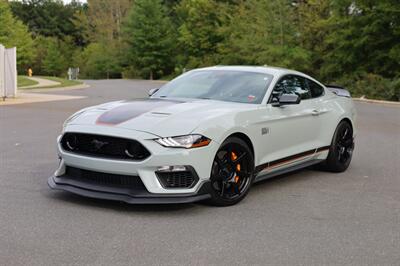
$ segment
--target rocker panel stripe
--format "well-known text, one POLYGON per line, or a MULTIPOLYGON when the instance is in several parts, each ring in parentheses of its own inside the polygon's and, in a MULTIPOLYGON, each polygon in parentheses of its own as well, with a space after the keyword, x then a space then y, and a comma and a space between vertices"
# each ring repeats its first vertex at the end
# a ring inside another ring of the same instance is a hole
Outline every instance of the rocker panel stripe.
POLYGON ((283 165, 288 164, 292 162, 308 156, 310 156, 320 152, 326 151, 330 149, 330 146, 326 146, 322 147, 318 147, 320 148, 310 150, 293 155, 279 159, 266 163, 260 165, 256 167, 255 172, 256 174, 262 171, 267 169, 271 169, 279 167, 283 165))

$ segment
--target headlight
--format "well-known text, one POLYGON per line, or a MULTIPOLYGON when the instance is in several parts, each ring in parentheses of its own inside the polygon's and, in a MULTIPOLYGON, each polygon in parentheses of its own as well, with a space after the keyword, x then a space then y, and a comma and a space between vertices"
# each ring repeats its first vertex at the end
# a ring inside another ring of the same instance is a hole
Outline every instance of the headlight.
POLYGON ((165 147, 180 148, 187 148, 185 149, 207 146, 211 141, 211 140, 201 135, 195 134, 191 135, 179 136, 174 137, 170 137, 155 139, 156 142, 165 147))

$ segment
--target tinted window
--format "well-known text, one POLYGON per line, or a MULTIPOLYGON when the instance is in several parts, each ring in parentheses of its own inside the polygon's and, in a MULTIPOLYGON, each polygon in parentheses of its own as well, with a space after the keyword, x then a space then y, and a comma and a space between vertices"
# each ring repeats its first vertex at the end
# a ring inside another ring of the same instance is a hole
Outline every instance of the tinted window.
POLYGON ((315 98, 323 95, 324 93, 324 88, 315 82, 307 79, 308 85, 310 89, 312 98, 315 98))
POLYGON ((307 83, 304 78, 298 76, 294 76, 290 75, 292 76, 287 76, 281 79, 276 85, 273 91, 272 103, 273 102, 278 101, 279 96, 282 94, 296 94, 300 96, 302 100, 311 98, 311 94, 307 83))
POLYGON ((168 83, 153 95, 153 97, 170 98, 192 98, 209 99, 233 102, 250 103, 260 104, 263 99, 267 89, 273 77, 272 75, 261 73, 242 71, 220 70, 203 70, 201 71, 191 71, 179 77, 168 83))

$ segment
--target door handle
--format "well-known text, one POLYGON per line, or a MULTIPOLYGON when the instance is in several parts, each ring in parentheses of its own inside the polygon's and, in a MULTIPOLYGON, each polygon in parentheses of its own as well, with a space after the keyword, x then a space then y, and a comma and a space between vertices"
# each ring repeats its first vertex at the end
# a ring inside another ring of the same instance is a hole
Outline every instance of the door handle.
POLYGON ((321 113, 317 110, 315 109, 311 111, 311 113, 313 116, 317 116, 321 113))

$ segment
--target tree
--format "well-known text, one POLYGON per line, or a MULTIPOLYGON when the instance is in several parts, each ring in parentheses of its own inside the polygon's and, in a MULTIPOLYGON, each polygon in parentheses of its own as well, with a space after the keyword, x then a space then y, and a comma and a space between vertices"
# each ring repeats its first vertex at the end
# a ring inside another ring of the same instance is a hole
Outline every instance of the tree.
POLYGON ((179 35, 178 41, 180 49, 183 53, 183 57, 180 61, 185 67, 192 68, 210 65, 218 63, 217 55, 218 55, 217 47, 224 39, 224 37, 219 30, 224 23, 224 19, 226 19, 224 11, 226 11, 224 4, 220 4, 214 0, 200 0, 196 1, 192 0, 184 0, 176 7, 178 16, 181 23, 178 29, 179 35))
POLYGON ((136 0, 133 8, 128 16, 125 27, 125 40, 128 45, 129 55, 129 64, 134 66, 136 69, 140 69, 142 73, 151 79, 168 74, 172 71, 172 67, 174 34, 171 22, 167 16, 166 11, 160 0, 136 0))
POLYGON ((64 5, 63 1, 59 0, 23 0, 21 1, 14 1, 10 2, 13 14, 24 22, 28 26, 34 37, 41 35, 47 37, 55 37, 59 39, 63 39, 67 36, 72 37, 74 40, 76 45, 80 46, 83 45, 83 40, 82 31, 76 27, 73 21, 76 13, 86 8, 86 6, 76 1, 72 1, 68 4, 64 5))
POLYGON ((54 41, 50 41, 47 48, 47 52, 44 58, 43 63, 43 69, 45 72, 47 74, 55 76, 60 75, 63 71, 67 71, 64 67, 64 60, 63 56, 60 51, 56 40, 52 40, 54 41))
POLYGON ((399 43, 400 37, 400 4, 398 1, 388 0, 377 1, 361 0, 354 1, 348 0, 342 0, 335 4, 329 23, 333 29, 327 37, 324 43, 327 47, 325 55, 325 62, 322 69, 322 73, 325 79, 329 80, 333 80, 340 76, 349 76, 349 72, 356 75, 365 75, 366 73, 377 74, 387 78, 393 78, 400 75, 400 59, 399 55, 400 47, 399 43))
POLYGON ((321 70, 324 63, 324 59, 327 49, 325 41, 331 32, 333 27, 330 24, 330 20, 332 13, 332 0, 298 0, 293 7, 293 21, 298 37, 296 38, 297 44, 304 50, 308 52, 309 63, 303 70, 312 75, 317 77, 321 77, 321 70))
POLYGON ((95 42, 111 42, 115 40, 121 40, 122 34, 122 23, 124 19, 127 15, 129 11, 132 6, 133 0, 116 0, 112 1, 106 0, 88 0, 87 20, 90 25, 90 38, 95 42))
POLYGON ((120 77, 121 75, 120 59, 118 53, 119 49, 114 46, 106 45, 103 43, 91 43, 82 52, 75 55, 74 66, 80 68, 81 76, 85 77, 98 79, 101 78, 111 78, 120 77))
POLYGON ((224 64, 236 64, 267 65, 293 68, 300 70, 304 70, 308 68, 310 63, 310 53, 298 45, 298 34, 293 19, 294 15, 291 1, 281 0, 262 1, 260 0, 243 0, 233 11, 229 21, 222 29, 227 39, 219 45, 218 51, 222 58, 221 62, 224 64))
POLYGON ((26 26, 19 20, 13 17, 11 11, 7 2, 3 0, 0 0, 0 43, 7 47, 17 47, 17 65, 19 72, 23 72, 29 65, 31 63, 34 56, 33 41, 28 31, 26 26))
POLYGON ((89 9, 87 4, 85 4, 81 8, 76 10, 72 19, 71 20, 74 25, 76 34, 81 37, 79 38, 80 42, 79 47, 83 47, 87 45, 92 41, 91 36, 93 29, 92 25, 89 23, 88 12, 89 9))

